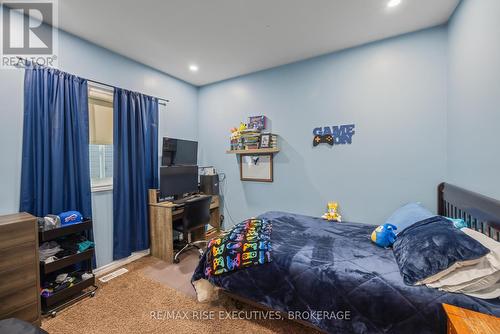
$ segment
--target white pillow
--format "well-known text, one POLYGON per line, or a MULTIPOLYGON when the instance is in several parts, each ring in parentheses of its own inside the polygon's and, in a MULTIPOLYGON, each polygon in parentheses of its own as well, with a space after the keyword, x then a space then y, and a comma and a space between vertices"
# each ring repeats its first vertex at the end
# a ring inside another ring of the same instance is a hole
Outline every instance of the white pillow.
POLYGON ((429 287, 438 288, 443 291, 451 292, 462 293, 476 297, 486 299, 496 298, 500 297, 500 243, 481 233, 468 228, 462 228, 461 231, 482 244, 486 248, 490 249, 490 253, 481 258, 479 262, 473 265, 466 266, 457 268, 451 272, 426 284, 429 287))

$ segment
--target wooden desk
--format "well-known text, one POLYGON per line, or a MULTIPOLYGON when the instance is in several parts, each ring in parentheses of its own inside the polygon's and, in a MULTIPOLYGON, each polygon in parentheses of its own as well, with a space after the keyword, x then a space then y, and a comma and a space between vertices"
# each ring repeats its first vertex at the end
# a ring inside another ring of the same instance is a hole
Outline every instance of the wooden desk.
POLYGON ((447 304, 443 304, 443 307, 447 316, 447 334, 493 334, 500 333, 500 318, 465 309, 455 306, 447 304))
MULTIPOLYGON (((157 189, 149 189, 149 211, 150 241, 151 239, 150 247, 151 255, 160 259, 168 263, 173 263, 174 252, 173 247, 173 221, 182 218, 184 209, 171 202, 157 202, 157 189)), ((209 224, 218 230, 220 229, 219 196, 212 196, 212 201, 210 206, 211 218, 209 224)), ((191 235, 193 241, 205 239, 205 226, 192 232, 191 235)))

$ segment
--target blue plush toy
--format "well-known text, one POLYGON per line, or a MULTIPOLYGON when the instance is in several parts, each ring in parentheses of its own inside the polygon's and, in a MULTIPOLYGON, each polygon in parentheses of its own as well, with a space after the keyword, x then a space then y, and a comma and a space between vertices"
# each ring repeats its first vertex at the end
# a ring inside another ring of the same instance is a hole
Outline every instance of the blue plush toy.
POLYGON ((383 224, 385 225, 381 225, 374 230, 371 235, 371 240, 379 246, 382 247, 386 248, 392 246, 396 239, 396 235, 394 231, 397 230, 397 226, 390 224, 383 224))

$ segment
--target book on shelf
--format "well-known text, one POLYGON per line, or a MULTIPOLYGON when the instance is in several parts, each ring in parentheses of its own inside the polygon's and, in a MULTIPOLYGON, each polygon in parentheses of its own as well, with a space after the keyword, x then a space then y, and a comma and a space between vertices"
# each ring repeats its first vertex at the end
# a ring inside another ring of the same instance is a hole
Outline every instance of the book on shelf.
POLYGON ((270 133, 263 133, 257 129, 247 129, 243 130, 238 138, 232 138, 230 144, 230 150, 244 150, 257 149, 261 148, 260 145, 262 135, 269 135, 270 137, 269 146, 266 148, 278 148, 278 135, 270 133))
POLYGON ((278 146, 278 136, 276 134, 268 133, 262 133, 261 136, 268 135, 270 138, 268 148, 277 148, 278 146))

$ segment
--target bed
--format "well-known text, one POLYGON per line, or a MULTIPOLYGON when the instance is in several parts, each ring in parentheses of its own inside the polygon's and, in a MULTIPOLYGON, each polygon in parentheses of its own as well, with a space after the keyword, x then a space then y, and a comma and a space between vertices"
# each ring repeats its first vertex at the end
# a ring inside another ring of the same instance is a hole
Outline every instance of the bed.
MULTIPOLYGON (((409 286, 404 283, 392 250, 377 247, 370 240, 373 225, 346 222, 340 223, 329 223, 320 218, 281 212, 267 212, 259 217, 272 220, 273 228, 271 239, 273 247, 273 262, 217 276, 210 276, 209 281, 226 293, 254 305, 282 312, 285 316, 293 315, 292 319, 304 322, 324 332, 333 333, 446 333, 446 319, 441 304, 446 303, 500 317, 500 301, 496 299, 479 299, 462 294, 450 293, 422 286, 409 286)), ((463 218, 470 227, 481 232, 498 241, 500 228, 500 202, 443 182, 438 188, 438 214, 454 218, 463 218)), ((193 282, 204 278, 204 257, 193 274, 193 282)))

